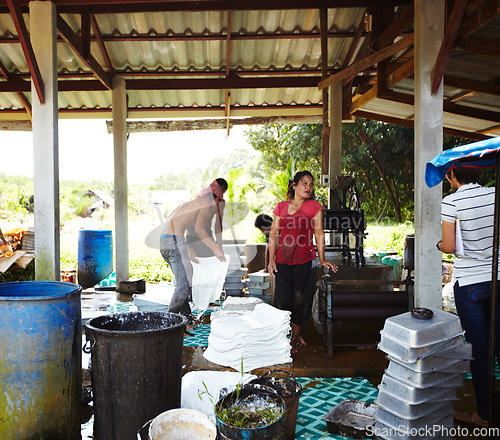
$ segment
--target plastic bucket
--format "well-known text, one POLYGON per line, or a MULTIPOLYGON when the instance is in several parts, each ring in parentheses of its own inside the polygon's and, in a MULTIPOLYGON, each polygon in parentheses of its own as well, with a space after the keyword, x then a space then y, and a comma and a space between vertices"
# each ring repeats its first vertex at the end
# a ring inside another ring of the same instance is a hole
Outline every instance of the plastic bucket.
POLYGON ((130 312, 103 316, 92 319, 85 324, 86 340, 85 350, 90 351, 92 366, 91 374, 94 402, 94 439, 99 440, 137 440, 136 434, 146 422, 167 410, 180 407, 181 391, 183 336, 187 319, 180 314, 157 312, 130 312))
POLYGON ((195 409, 173 409, 165 412, 157 416, 151 423, 149 427, 149 440, 216 440, 217 436, 217 430, 215 425, 209 417, 195 409))
POLYGON ((220 398, 216 405, 216 424, 220 437, 224 439, 237 440, 282 440, 285 429, 285 420, 284 416, 286 404, 283 400, 272 388, 258 384, 245 384, 238 390, 227 394, 220 398), (220 419, 219 414, 219 410, 232 407, 233 406, 256 408, 262 409, 267 408, 277 408, 281 413, 278 419, 273 422, 263 426, 253 427, 239 427, 231 425, 220 419))
POLYGON ((273 370, 253 380, 252 379, 251 384, 255 383, 268 386, 274 389, 284 401, 286 405, 286 411, 284 417, 285 429, 284 440, 291 440, 295 439, 295 435, 297 416, 300 396, 303 388, 289 372, 282 370, 273 370))
POLYGON ((112 230, 80 230, 78 240, 78 283, 84 288, 92 287, 108 276, 113 271, 113 251, 112 230))
POLYGON ((0 439, 13 439, 20 440, 31 439, 76 440, 81 438, 80 432, 81 414, 81 367, 82 363, 81 312, 80 286, 68 283, 43 281, 0 283, 0 439))

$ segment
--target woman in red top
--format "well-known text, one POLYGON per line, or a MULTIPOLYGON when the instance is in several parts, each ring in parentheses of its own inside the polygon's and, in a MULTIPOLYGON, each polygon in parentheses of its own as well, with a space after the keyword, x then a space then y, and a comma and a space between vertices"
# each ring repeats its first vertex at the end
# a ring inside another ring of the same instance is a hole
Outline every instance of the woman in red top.
POLYGON ((313 193, 313 175, 308 171, 301 171, 296 174, 288 190, 288 200, 278 203, 273 212, 274 218, 269 239, 269 273, 276 277, 274 301, 274 306, 280 309, 292 311, 292 331, 291 341, 293 354, 297 352, 297 345, 306 345, 301 333, 301 327, 307 324, 312 306, 316 253, 313 241, 314 235, 318 251, 320 264, 337 272, 338 266, 324 260, 325 248, 322 207, 320 203, 310 198, 313 193))

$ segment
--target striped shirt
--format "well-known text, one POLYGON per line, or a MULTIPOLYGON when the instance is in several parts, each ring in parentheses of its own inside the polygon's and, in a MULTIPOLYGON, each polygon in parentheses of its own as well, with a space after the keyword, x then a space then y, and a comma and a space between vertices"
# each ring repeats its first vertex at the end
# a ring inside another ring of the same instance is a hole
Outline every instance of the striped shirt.
POLYGON ((492 271, 493 233, 494 216, 495 188, 486 188, 476 183, 462 185, 456 192, 443 198, 441 206, 441 220, 452 223, 459 219, 460 228, 462 233, 464 256, 455 256, 454 269, 454 276, 460 287, 487 281, 491 281, 492 271))

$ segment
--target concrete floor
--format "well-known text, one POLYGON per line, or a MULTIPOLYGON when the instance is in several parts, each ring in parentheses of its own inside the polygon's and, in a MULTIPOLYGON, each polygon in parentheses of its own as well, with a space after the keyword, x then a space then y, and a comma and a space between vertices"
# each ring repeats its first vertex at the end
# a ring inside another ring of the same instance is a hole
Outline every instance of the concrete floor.
MULTIPOLYGON (((384 353, 376 349, 375 345, 369 346, 334 349, 333 358, 327 358, 323 343, 323 338, 316 330, 312 322, 303 328, 303 335, 308 345, 293 356, 293 362, 289 364, 278 365, 274 367, 288 371, 295 377, 363 377, 370 381, 374 386, 378 385, 388 363, 384 353)), ((129 308, 134 298, 130 295, 121 295, 113 291, 97 292, 87 288, 82 294, 82 314, 84 320, 109 312, 109 308, 119 312, 129 308)), ((208 362, 203 356, 204 347, 183 347, 183 374, 189 371, 202 370, 228 370, 227 368, 208 362)), ((455 404, 455 411, 472 411, 475 406, 472 387, 470 380, 464 380, 464 386, 457 391, 458 398, 455 404)), ((82 435, 82 440, 92 439, 92 407, 86 407, 83 412, 82 435)), ((356 343, 355 339, 359 336, 354 329, 339 327, 335 330, 337 339, 347 344, 351 342, 356 343)), ((165 294, 167 287, 160 285, 147 285, 147 295, 165 294)), ((260 375, 271 368, 253 370, 253 374, 260 375)), ((461 436, 456 438, 464 439, 481 438, 476 436, 461 436)), ((209 323, 209 316, 205 315, 200 323, 209 323)), ((356 324, 359 330, 361 323, 356 324)))

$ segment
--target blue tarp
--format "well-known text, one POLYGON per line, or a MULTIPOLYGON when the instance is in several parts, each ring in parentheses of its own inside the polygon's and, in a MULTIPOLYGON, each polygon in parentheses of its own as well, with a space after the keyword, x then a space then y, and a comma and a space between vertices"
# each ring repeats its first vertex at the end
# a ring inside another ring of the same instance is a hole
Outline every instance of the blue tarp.
POLYGON ((500 150, 500 137, 493 138, 457 147, 444 151, 427 163, 426 167, 425 178, 426 183, 429 187, 433 187, 442 181, 446 174, 447 170, 457 163, 467 159, 463 165, 478 167, 491 167, 496 165, 496 155, 500 150))

